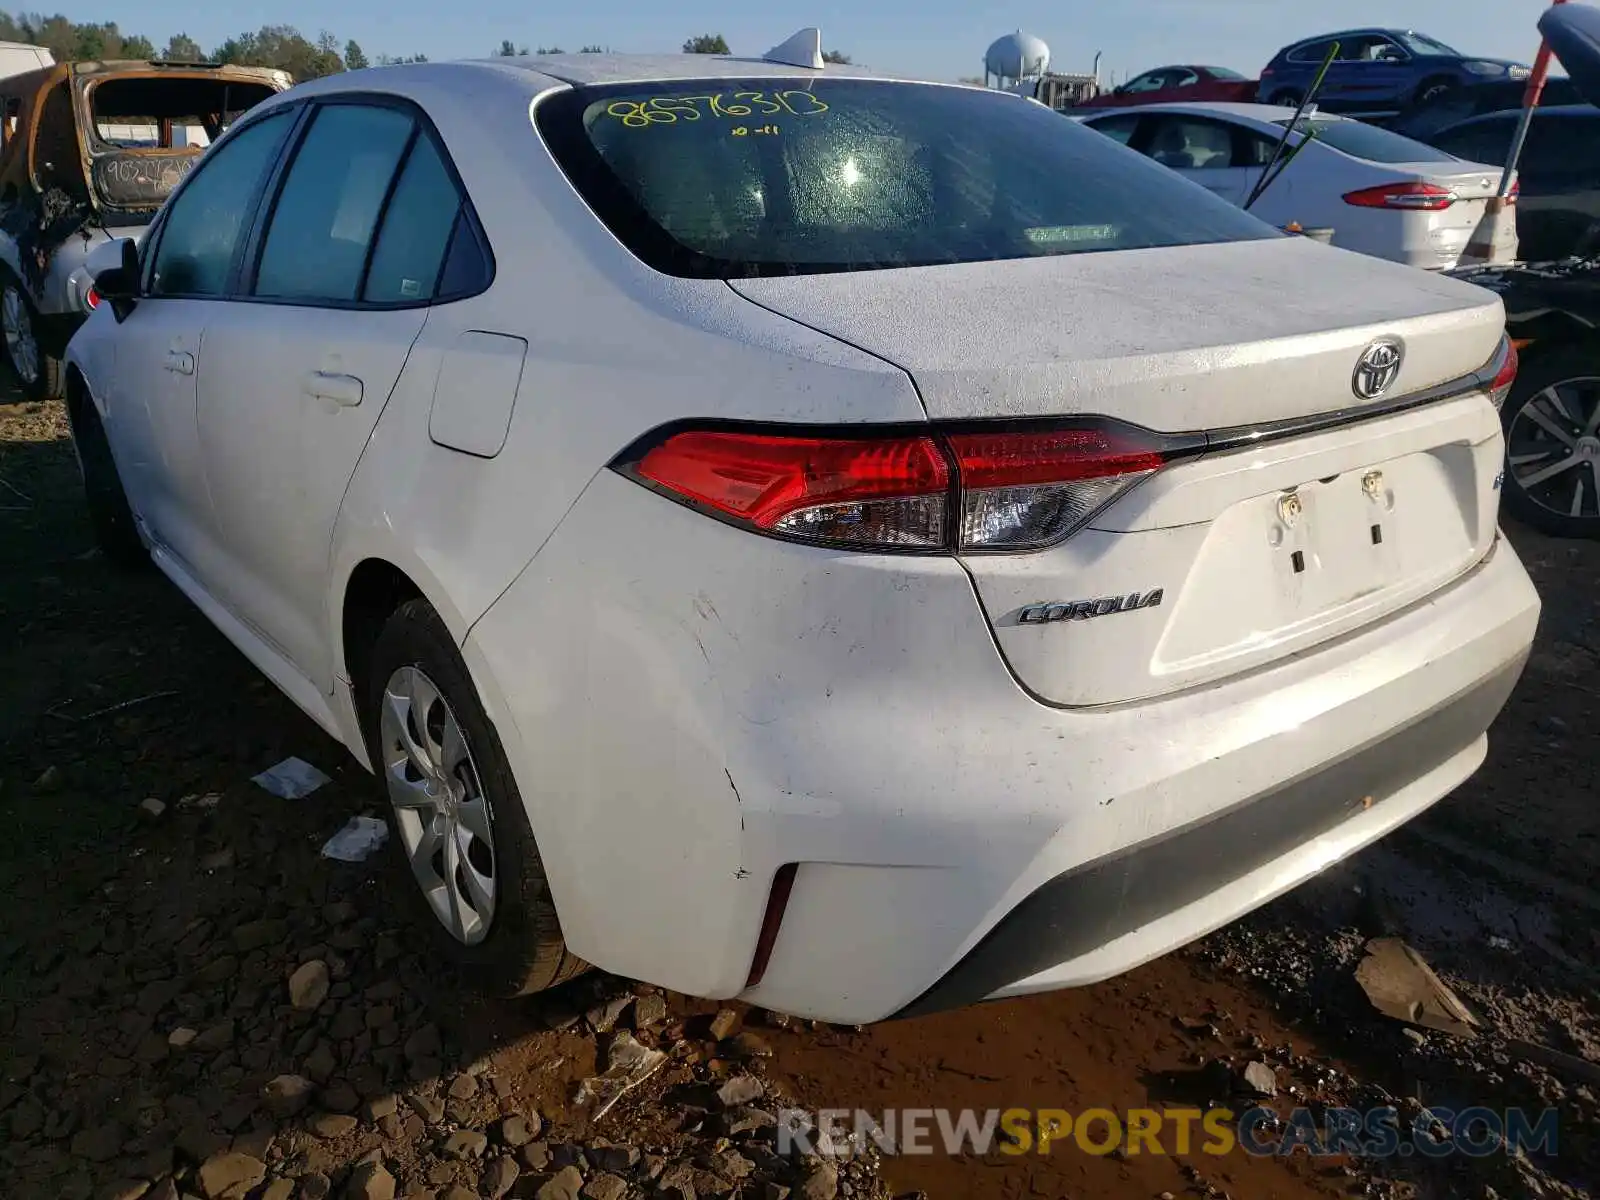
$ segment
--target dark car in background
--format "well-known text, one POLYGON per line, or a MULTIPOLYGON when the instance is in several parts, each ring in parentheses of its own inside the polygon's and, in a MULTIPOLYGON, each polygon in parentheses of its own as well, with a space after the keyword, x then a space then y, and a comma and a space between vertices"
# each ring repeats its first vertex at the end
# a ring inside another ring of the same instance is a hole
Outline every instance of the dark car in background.
POLYGON ((1330 49, 1336 42, 1339 49, 1316 101, 1321 109, 1356 116, 1392 115, 1456 89, 1483 82, 1526 80, 1530 67, 1506 60, 1467 55, 1416 31, 1368 28, 1327 34, 1302 40, 1281 50, 1262 72, 1258 93, 1261 102, 1287 106, 1297 106, 1307 93, 1330 49))
MULTIPOLYGON (((1477 116, 1521 108, 1528 81, 1507 79, 1443 90, 1421 103, 1413 105, 1384 123, 1387 128, 1415 140, 1431 143, 1432 137, 1449 127, 1477 116)), ((1541 103, 1547 107, 1583 103, 1583 97, 1569 78, 1553 77, 1546 82, 1541 103)))
MULTIPOLYGON (((1529 263, 1600 254, 1600 110, 1587 103, 1536 109, 1518 166, 1520 190, 1516 206, 1519 257, 1529 263)), ((1476 117, 1442 130, 1428 139, 1428 143, 1451 155, 1483 163, 1505 163, 1522 111, 1508 110, 1476 117)))
POLYGON ((1258 83, 1226 68, 1193 65, 1166 66, 1142 73, 1123 84, 1077 107, 1087 109, 1120 108, 1167 102, 1224 102, 1247 103, 1254 101, 1258 83))

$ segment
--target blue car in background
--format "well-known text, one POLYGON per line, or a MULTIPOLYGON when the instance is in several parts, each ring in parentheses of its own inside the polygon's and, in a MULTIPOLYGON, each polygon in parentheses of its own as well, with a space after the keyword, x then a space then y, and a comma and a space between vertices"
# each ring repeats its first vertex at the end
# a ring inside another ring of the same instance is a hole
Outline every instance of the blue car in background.
POLYGON ((1389 116, 1422 102, 1434 100, 1456 88, 1492 81, 1525 80, 1531 72, 1527 64, 1467 55, 1416 31, 1368 28, 1322 35, 1306 39, 1280 50, 1261 74, 1258 98, 1265 103, 1295 107, 1304 98, 1330 49, 1337 42, 1338 52, 1316 101, 1319 109, 1356 116, 1389 116))

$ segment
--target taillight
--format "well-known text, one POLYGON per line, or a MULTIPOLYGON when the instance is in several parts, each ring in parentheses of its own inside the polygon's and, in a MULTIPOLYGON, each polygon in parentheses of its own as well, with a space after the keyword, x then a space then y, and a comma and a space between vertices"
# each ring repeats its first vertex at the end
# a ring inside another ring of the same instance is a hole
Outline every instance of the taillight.
POLYGON ((1165 456, 1157 444, 1130 432, 1094 427, 1018 433, 953 433, 947 439, 955 457, 960 484, 959 547, 963 550, 1012 550, 1037 548, 1060 540, 1123 492, 1164 465, 1165 456))
POLYGON ((1502 408, 1514 384, 1519 367, 1519 353, 1516 343, 1508 338, 1504 338, 1491 365, 1495 372, 1487 393, 1493 406, 1497 411, 1502 408))
POLYGON ((1204 437, 1168 437, 1118 422, 1087 420, 1049 426, 967 427, 921 433, 862 436, 859 431, 826 436, 723 429, 675 431, 621 457, 614 465, 626 475, 672 498, 739 526, 790 540, 861 549, 919 552, 1007 552, 1042 548, 1064 540, 1115 499, 1175 457, 1203 448, 1204 437))
POLYGON ((692 431, 678 433, 646 452, 635 468, 638 476, 727 517, 771 533, 840 544, 935 548, 945 545, 950 472, 941 450, 930 437, 868 439, 777 436, 751 433, 692 431))
POLYGON ((1421 211, 1443 211, 1452 206, 1459 197, 1453 191, 1434 184, 1411 181, 1369 188, 1345 194, 1343 198, 1347 204, 1360 207, 1421 211))
POLYGON ((101 300, 101 297, 96 288, 91 285, 84 291, 84 300, 87 308, 92 311, 97 308, 101 300))

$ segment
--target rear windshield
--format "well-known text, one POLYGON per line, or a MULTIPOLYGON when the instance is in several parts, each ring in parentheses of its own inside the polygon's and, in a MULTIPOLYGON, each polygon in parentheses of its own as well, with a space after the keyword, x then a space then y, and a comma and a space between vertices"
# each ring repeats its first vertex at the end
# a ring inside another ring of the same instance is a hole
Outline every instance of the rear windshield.
MULTIPOLYGON (((1387 164, 1448 161, 1453 161, 1452 157, 1433 147, 1392 132, 1352 120, 1302 119, 1295 128, 1297 132, 1308 133, 1312 138, 1348 155, 1369 161, 1387 164)), ((1283 120, 1275 123, 1286 128, 1291 121, 1283 120)))
POLYGON ((1246 81, 1246 77, 1231 69, 1215 67, 1209 67, 1205 69, 1216 79, 1227 81, 1246 81))
POLYGON ((100 148, 179 148, 207 146, 247 110, 274 94, 273 88, 261 83, 229 81, 215 77, 171 75, 112 77, 95 82, 88 93, 94 138, 100 148))
POLYGON ((561 165, 596 213, 633 252, 658 269, 681 276, 720 277, 860 270, 1261 239, 1280 236, 1269 226, 1133 152, 1029 100, 975 88, 840 79, 768 80, 723 79, 575 89, 553 96, 538 108, 538 125, 561 165))

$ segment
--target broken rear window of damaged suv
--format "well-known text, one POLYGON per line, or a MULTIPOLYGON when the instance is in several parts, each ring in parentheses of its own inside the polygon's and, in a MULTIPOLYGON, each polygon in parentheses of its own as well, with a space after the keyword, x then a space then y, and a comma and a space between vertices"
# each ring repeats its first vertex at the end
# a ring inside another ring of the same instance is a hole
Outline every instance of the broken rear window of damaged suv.
POLYGON ((1007 94, 973 88, 857 80, 708 80, 577 88, 550 96, 537 107, 537 124, 560 164, 593 210, 634 254, 661 271, 684 276, 729 277, 888 268, 1263 239, 1281 235, 1270 227, 1172 172, 1049 109, 1007 94))

